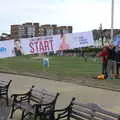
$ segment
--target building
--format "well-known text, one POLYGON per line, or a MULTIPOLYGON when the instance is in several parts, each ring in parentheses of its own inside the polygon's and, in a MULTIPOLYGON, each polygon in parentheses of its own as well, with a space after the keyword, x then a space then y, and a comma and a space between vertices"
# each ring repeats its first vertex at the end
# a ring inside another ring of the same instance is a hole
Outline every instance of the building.
POLYGON ((39 36, 39 23, 25 23, 21 25, 11 25, 11 38, 16 39, 23 38, 28 38, 33 37, 37 36, 35 37, 39 36))
POLYGON ((30 23, 26 23, 21 26, 23 26, 25 31, 24 30, 25 34, 25 38, 28 38, 36 36, 35 35, 35 28, 34 24, 30 23))
POLYGON ((39 31, 39 35, 41 36, 54 35, 63 33, 66 34, 68 33, 72 33, 72 26, 58 26, 57 28, 57 25, 53 25, 48 24, 40 26, 39 31))
POLYGON ((33 23, 33 24, 35 28, 35 36, 38 37, 39 35, 39 23, 33 23))
POLYGON ((57 25, 53 25, 47 24, 45 25, 41 25, 39 29, 39 35, 42 36, 55 35, 57 34, 57 25))
POLYGON ((64 34, 68 33, 72 33, 72 26, 58 26, 55 24, 52 25, 48 24, 43 25, 39 26, 39 23, 35 23, 27 22, 29 23, 25 23, 21 25, 11 25, 11 36, 13 39, 26 38, 34 37, 43 36, 54 35, 64 33, 64 34))
POLYGON ((64 33, 62 34, 72 33, 72 26, 61 26, 57 28, 57 34, 64 33))
POLYGON ((21 25, 11 25, 11 37, 14 38, 19 39, 17 38, 22 38, 23 35, 21 34, 24 33, 24 28, 23 30, 21 25))

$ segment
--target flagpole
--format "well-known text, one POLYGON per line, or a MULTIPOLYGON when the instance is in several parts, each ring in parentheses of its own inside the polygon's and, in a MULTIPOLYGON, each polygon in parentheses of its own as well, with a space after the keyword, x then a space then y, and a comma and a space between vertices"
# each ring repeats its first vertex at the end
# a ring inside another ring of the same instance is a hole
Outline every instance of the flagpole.
POLYGON ((112 0, 111 3, 111 43, 113 41, 113 37, 114 27, 114 0, 112 0))

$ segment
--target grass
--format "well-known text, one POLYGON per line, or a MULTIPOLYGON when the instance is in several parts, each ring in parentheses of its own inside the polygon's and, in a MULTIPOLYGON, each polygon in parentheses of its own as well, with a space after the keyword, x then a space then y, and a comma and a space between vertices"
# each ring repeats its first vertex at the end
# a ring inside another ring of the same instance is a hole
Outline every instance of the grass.
POLYGON ((119 79, 108 81, 107 80, 99 81, 95 79, 93 81, 92 77, 94 77, 100 73, 101 69, 101 63, 98 61, 95 62, 92 58, 88 58, 88 60, 86 61, 82 58, 81 57, 67 56, 59 56, 49 57, 50 65, 50 67, 48 68, 43 67, 42 62, 41 63, 40 59, 35 59, 35 57, 29 56, 19 56, 21 57, 16 57, 4 59, 0 59, 0 71, 7 72, 11 72, 21 74, 26 74, 38 76, 42 77, 46 77, 50 79, 63 80, 69 79, 69 81, 75 83, 73 82, 80 84, 104 87, 104 86, 110 88, 116 89, 120 89, 120 81, 119 79))
POLYGON ((99 62, 93 62, 93 60, 92 59, 88 59, 88 60, 86 63, 82 58, 78 57, 50 57, 49 59, 50 63, 50 67, 46 69, 47 68, 44 68, 41 61, 36 59, 34 59, 30 56, 21 56, 23 57, 18 57, 3 59, 0 60, 0 70, 14 72, 24 73, 28 72, 36 74, 40 74, 42 72, 50 73, 52 75, 69 76, 69 77, 80 76, 87 76, 87 75, 91 76, 96 74, 96 71, 100 72, 100 64, 97 63, 99 62))

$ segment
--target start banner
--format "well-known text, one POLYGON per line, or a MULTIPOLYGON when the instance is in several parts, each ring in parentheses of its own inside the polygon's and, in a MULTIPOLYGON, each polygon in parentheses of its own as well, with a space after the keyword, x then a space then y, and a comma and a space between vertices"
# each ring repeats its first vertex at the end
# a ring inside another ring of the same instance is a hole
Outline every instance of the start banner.
POLYGON ((47 36, 38 37, 28 38, 16 40, 1 41, 0 44, 0 58, 10 57, 24 55, 30 54, 43 53, 48 52, 61 50, 60 51, 71 49, 84 47, 93 46, 94 46, 94 43, 93 36, 92 32, 82 32, 80 33, 73 33, 57 35, 47 36))

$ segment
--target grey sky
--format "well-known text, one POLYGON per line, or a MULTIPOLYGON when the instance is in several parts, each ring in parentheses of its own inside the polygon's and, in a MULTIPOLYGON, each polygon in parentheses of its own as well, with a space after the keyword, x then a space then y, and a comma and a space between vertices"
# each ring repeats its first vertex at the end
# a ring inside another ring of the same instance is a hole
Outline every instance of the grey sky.
MULTIPOLYGON (((72 25, 74 30, 74 32, 78 32, 91 30, 95 28, 99 28, 99 24, 101 23, 103 24, 103 28, 110 28, 110 22, 111 14, 110 16, 111 8, 111 0, 0 0, 0 19, 1 17, 0 24, 0 33, 4 32, 8 32, 9 34, 11 24, 21 24, 25 22, 38 22, 41 24, 49 24, 68 25, 72 25)), ((115 28, 120 28, 120 18, 119 14, 120 8, 120 0, 115 0, 115 28)))

